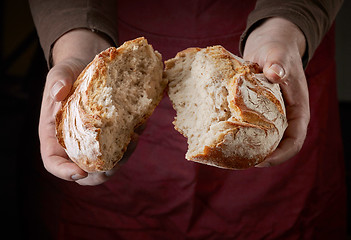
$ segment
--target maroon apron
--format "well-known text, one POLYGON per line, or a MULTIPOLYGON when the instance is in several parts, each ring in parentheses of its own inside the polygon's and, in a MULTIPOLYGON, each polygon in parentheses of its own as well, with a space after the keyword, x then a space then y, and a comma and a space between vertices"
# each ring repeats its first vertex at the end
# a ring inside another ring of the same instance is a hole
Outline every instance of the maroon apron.
MULTIPOLYGON (((60 202, 58 206, 56 235, 61 239, 244 239, 343 239, 345 232, 345 185, 336 93, 334 51, 334 36, 332 30, 327 35, 317 51, 306 72, 310 92, 311 118, 306 141, 301 151, 296 157, 281 165, 270 168, 254 168, 238 171, 226 170, 187 161, 184 157, 187 148, 186 139, 174 130, 172 123, 175 113, 171 106, 169 99, 166 95, 150 119, 134 154, 109 182, 93 187, 84 187, 74 183, 58 180, 55 190, 58 194, 60 202)), ((238 55, 238 44, 240 35, 245 28, 247 16, 254 7, 256 1, 136 1, 124 0, 119 2, 118 14, 120 43, 143 35, 163 56, 164 60, 175 56, 177 52, 189 47, 203 47, 220 44, 233 53, 238 55)))

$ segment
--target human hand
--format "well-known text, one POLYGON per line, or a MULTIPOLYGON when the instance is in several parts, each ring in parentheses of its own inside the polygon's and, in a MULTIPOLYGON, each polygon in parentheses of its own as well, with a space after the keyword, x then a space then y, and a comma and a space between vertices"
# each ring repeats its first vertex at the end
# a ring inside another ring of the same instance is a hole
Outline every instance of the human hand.
POLYGON ((281 164, 296 155, 301 149, 305 140, 310 116, 308 87, 301 59, 305 51, 306 45, 305 37, 298 27, 289 21, 281 18, 269 18, 250 33, 246 42, 243 56, 245 60, 258 63, 267 79, 274 83, 279 83, 281 88, 285 104, 288 122, 288 126, 285 132, 282 140, 275 151, 271 154, 261 163, 256 167, 267 167, 281 164))
MULTIPOLYGON (((60 144, 57 141, 55 133, 55 116, 61 105, 61 101, 67 97, 75 80, 84 68, 93 58, 96 54, 110 46, 110 43, 96 34, 88 30, 78 29, 63 35, 55 44, 53 50, 53 67, 48 73, 43 94, 42 102, 39 125, 39 134, 42 160, 47 171, 62 179, 70 181, 75 181, 82 185, 96 185, 107 181, 116 171, 117 167, 107 172, 88 173, 79 168, 75 163, 71 161, 60 144)), ((128 158, 130 154, 137 145, 135 140, 128 148, 124 158, 128 158)), ((136 140, 137 136, 136 134, 133 139, 136 140)))

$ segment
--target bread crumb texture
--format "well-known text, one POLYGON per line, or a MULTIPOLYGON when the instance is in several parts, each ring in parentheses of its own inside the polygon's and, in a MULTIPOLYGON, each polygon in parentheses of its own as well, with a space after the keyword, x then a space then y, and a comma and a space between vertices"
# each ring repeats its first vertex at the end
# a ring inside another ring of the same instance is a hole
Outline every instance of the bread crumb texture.
POLYGON ((56 133, 58 140, 65 149, 69 157, 87 172, 104 171, 112 169, 122 157, 130 141, 135 128, 144 122, 151 114, 163 95, 167 80, 162 78, 163 66, 161 55, 148 44, 146 38, 137 38, 137 39, 126 42, 118 48, 111 47, 97 55, 94 59, 82 72, 75 83, 70 97, 64 102, 62 108, 56 116, 56 133))
POLYGON ((169 82, 168 94, 177 113, 174 123, 176 129, 188 139, 188 150, 186 154, 186 159, 223 168, 234 169, 244 169, 255 165, 263 161, 265 157, 275 150, 280 141, 287 126, 287 122, 284 104, 279 85, 270 83, 259 70, 258 65, 248 62, 232 54, 219 45, 202 49, 198 48, 190 48, 178 53, 176 57, 165 62, 165 72, 164 76, 169 82))

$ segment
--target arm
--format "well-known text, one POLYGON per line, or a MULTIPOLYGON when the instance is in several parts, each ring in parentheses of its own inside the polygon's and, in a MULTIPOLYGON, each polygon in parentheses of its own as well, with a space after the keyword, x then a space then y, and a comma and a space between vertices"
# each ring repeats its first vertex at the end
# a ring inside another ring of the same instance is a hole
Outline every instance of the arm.
POLYGON ((116 15, 117 9, 117 1, 113 0, 96 1, 88 0, 29 0, 30 7, 32 15, 45 56, 49 64, 51 64, 51 50, 56 40, 66 33, 74 29, 84 28, 89 29, 102 36, 116 46, 118 41, 117 28, 117 19, 116 15))
MULTIPOLYGON (((107 173, 89 174, 80 169, 77 165, 70 161, 63 148, 58 144, 55 134, 55 115, 58 109, 61 105, 60 101, 66 98, 74 81, 87 64, 91 61, 96 54, 105 49, 113 45, 117 39, 113 37, 113 40, 107 36, 106 32, 112 31, 114 24, 101 20, 98 16, 105 13, 106 5, 102 6, 96 6, 90 1, 45 1, 34 0, 30 1, 32 13, 46 58, 50 61, 51 68, 47 76, 42 102, 39 125, 39 134, 42 158, 45 168, 54 175, 65 180, 76 181, 80 184, 87 185, 95 185, 106 181, 115 171, 115 169, 107 173)), ((115 28, 110 36, 117 36, 115 28)))
POLYGON ((258 0, 254 9, 250 14, 247 21, 247 25, 245 30, 241 37, 239 49, 242 54, 244 53, 245 44, 248 37, 252 31, 262 25, 266 19, 277 17, 283 18, 294 24, 300 29, 306 40, 306 50, 303 56, 304 67, 313 56, 314 52, 320 43, 324 36, 331 26, 336 16, 342 5, 343 0, 285 0, 258 0))
POLYGON ((260 166, 269 166, 281 164, 297 154, 302 147, 306 136, 310 117, 308 88, 306 78, 304 73, 304 69, 324 35, 328 30, 334 20, 335 16, 341 5, 342 1, 327 1, 275 0, 271 1, 263 0, 258 1, 255 9, 250 15, 248 19, 248 25, 242 37, 240 48, 243 54, 244 59, 258 63, 262 69, 266 77, 272 82, 279 83, 281 87, 287 111, 288 125, 283 138, 276 151, 271 154, 260 166))

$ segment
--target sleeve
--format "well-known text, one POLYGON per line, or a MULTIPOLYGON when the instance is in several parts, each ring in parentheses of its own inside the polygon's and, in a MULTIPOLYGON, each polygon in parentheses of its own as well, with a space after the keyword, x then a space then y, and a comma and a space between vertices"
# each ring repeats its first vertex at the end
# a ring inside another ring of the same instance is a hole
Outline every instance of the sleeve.
POLYGON ((54 42, 65 33, 71 30, 79 28, 84 28, 89 29, 105 37, 115 45, 118 43, 117 24, 117 1, 111 0, 106 0, 102 1, 98 0, 29 0, 30 7, 34 22, 45 57, 48 62, 50 61, 51 49, 54 42))
POLYGON ((306 66, 308 61, 312 58, 314 52, 320 43, 322 39, 331 26, 344 0, 257 0, 255 8, 249 15, 246 28, 241 37, 239 47, 241 55, 243 53, 245 42, 248 36, 264 19, 272 17, 281 17, 290 21, 299 27, 305 36, 307 45, 306 46, 306 52, 303 58, 304 67, 306 66))

